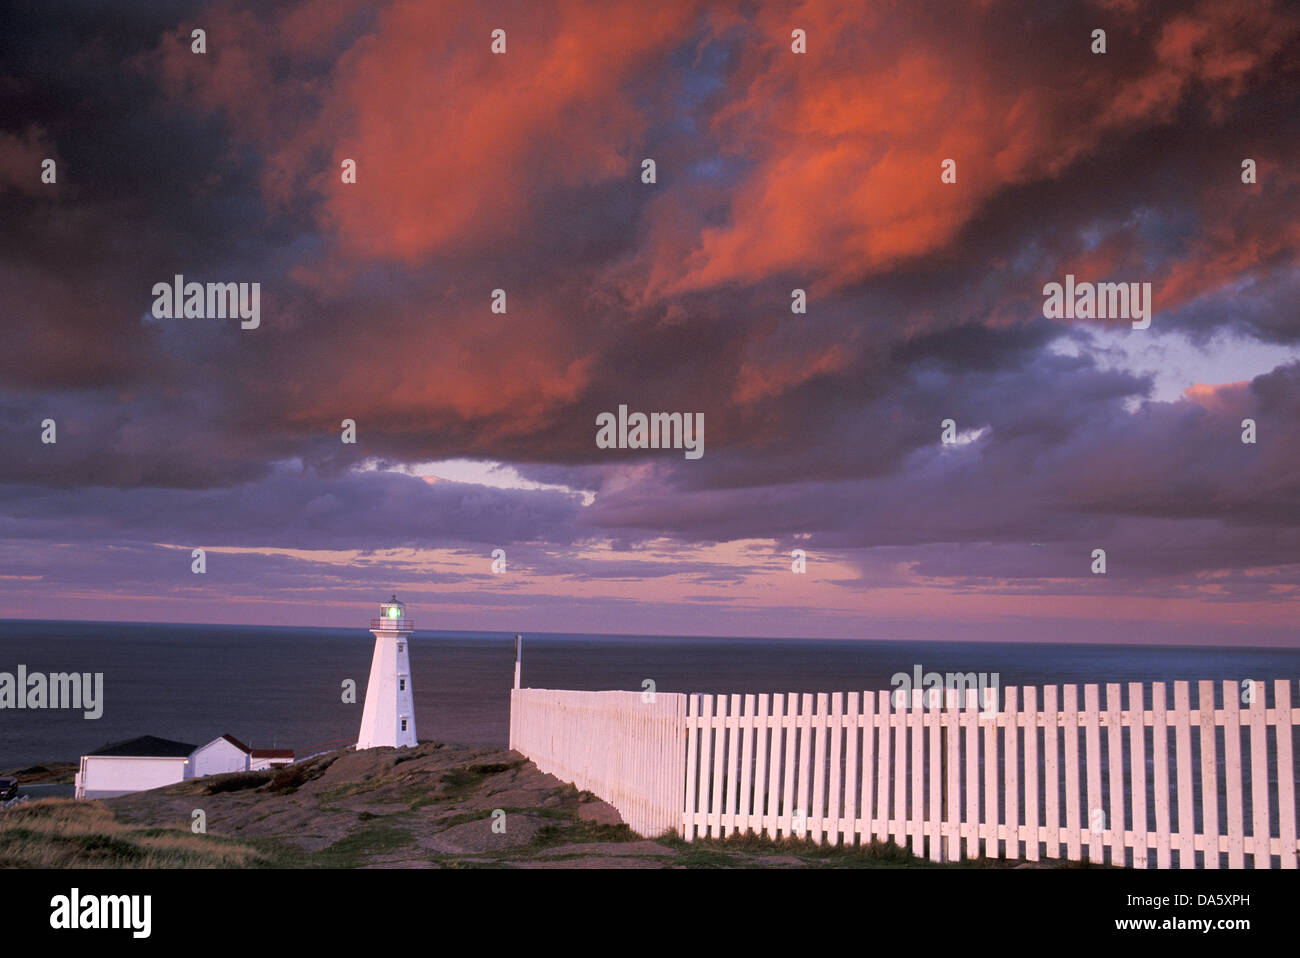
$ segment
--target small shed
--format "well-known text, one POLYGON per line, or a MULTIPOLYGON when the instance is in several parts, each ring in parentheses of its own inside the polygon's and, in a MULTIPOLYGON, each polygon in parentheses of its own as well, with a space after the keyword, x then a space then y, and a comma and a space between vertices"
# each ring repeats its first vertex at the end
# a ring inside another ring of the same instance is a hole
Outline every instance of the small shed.
POLYGON ((291 749, 252 749, 251 752, 249 769, 253 771, 285 766, 293 763, 295 752, 291 749))
POLYGON ((193 752, 189 776, 194 777, 249 770, 252 748, 228 734, 224 734, 218 738, 198 748, 193 752))

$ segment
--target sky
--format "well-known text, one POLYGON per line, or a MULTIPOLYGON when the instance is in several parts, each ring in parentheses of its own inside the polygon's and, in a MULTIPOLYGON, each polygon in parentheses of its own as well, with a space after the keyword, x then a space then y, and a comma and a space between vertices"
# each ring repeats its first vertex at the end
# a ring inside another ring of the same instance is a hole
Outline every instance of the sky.
POLYGON ((1300 615, 1300 6, 1278 2, 697 3, 641 0, 118 3, 6 4, 0 28, 0 617, 363 626, 394 591, 422 629, 1298 646, 1300 615), (600 447, 596 417, 619 409, 703 416, 705 451, 600 447), (1076 281, 1151 284, 1151 320, 1046 317, 1044 286, 1076 281), (188 281, 260 284, 260 320, 157 317, 153 286, 188 281))

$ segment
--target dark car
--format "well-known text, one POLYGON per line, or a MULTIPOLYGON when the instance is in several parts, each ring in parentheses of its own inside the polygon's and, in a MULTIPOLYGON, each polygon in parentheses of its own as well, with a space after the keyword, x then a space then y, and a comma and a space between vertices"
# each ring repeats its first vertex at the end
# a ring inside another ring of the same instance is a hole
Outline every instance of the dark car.
POLYGON ((18 782, 16 778, 10 777, 0 777, 0 801, 7 801, 16 797, 18 793, 18 782))

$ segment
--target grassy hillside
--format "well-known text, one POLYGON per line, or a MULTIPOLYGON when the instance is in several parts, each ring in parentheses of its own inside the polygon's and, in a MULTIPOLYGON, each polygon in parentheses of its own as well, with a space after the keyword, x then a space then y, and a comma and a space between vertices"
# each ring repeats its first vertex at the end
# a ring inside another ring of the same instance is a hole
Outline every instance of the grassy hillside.
POLYGON ((342 750, 276 771, 231 773, 97 802, 47 799, 0 812, 0 866, 36 867, 1007 867, 1016 863, 979 861, 940 866, 918 859, 889 843, 835 849, 798 841, 771 842, 751 835, 687 843, 671 835, 649 841, 632 833, 611 806, 543 773, 516 753, 501 749, 467 749, 430 742, 411 749, 342 750), (189 830, 196 810, 203 812, 208 834, 194 834, 189 830))

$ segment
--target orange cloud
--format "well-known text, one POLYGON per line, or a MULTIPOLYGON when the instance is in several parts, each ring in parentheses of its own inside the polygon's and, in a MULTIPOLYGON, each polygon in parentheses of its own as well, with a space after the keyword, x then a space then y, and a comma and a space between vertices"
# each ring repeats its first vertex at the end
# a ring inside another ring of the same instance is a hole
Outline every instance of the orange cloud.
POLYGON ((1247 405, 1250 383, 1246 381, 1222 384, 1212 384, 1196 383, 1184 390, 1185 397, 1219 416, 1226 417, 1247 405))
POLYGON ((573 403, 589 383, 593 361, 578 338, 566 334, 561 317, 540 309, 526 319, 491 314, 485 306, 474 316, 451 310, 434 321, 416 315, 387 317, 368 335, 358 337, 343 354, 329 341, 301 345, 300 363, 317 375, 304 381, 289 420, 312 431, 343 416, 384 423, 387 430, 420 435, 461 429, 467 422, 475 425, 461 436, 467 453, 488 451, 497 443, 527 436, 550 427, 553 416, 573 403), (417 340, 385 334, 385 330, 419 325, 427 326, 430 334, 417 340))
POLYGON ((703 226, 687 248, 679 237, 688 209, 665 199, 654 212, 668 224, 651 232, 657 243, 646 256, 644 294, 652 298, 737 282, 754 282, 783 270, 800 270, 841 286, 892 268, 903 260, 942 249, 954 241, 988 201, 1009 186, 1054 178, 1113 138, 1169 122, 1191 88, 1206 89, 1220 106, 1243 94, 1261 69, 1300 31, 1300 17, 1276 4, 1260 4, 1243 11, 1208 2, 1170 21, 1155 34, 1123 37, 1127 51, 1155 51, 1151 64, 1119 66, 1088 51, 1087 34, 1067 44, 1069 54, 1055 63, 1027 66, 1024 58, 1009 56, 1001 33, 1009 22, 989 23, 989 8, 952 8, 943 28, 909 10, 805 3, 793 8, 763 6, 747 24, 729 99, 712 115, 712 130, 727 153, 746 159, 751 168, 731 192, 722 225, 703 226), (807 26, 810 52, 802 56, 789 53, 789 26, 807 26), (940 162, 948 157, 957 161, 957 184, 940 183, 940 162))
POLYGON ((421 0, 398 0, 377 7, 367 33, 338 54, 330 52, 356 27, 355 4, 302 3, 278 13, 273 31, 258 26, 251 14, 231 3, 216 4, 208 14, 211 63, 175 43, 163 45, 162 75, 186 97, 227 114, 236 128, 268 150, 263 186, 270 198, 286 204, 315 195, 323 199, 323 223, 334 230, 346 256, 416 261, 436 252, 461 252, 541 227, 534 204, 547 188, 586 186, 634 174, 634 150, 648 121, 624 87, 653 59, 688 34, 695 3, 655 4, 585 0, 521 6, 501 15, 476 2, 428 3, 421 0), (329 81, 292 81, 279 74, 312 75, 285 67, 336 54, 329 81), (342 185, 339 165, 345 157, 358 161, 357 184, 342 185), (491 53, 491 33, 496 27, 506 30, 507 54, 491 53))

